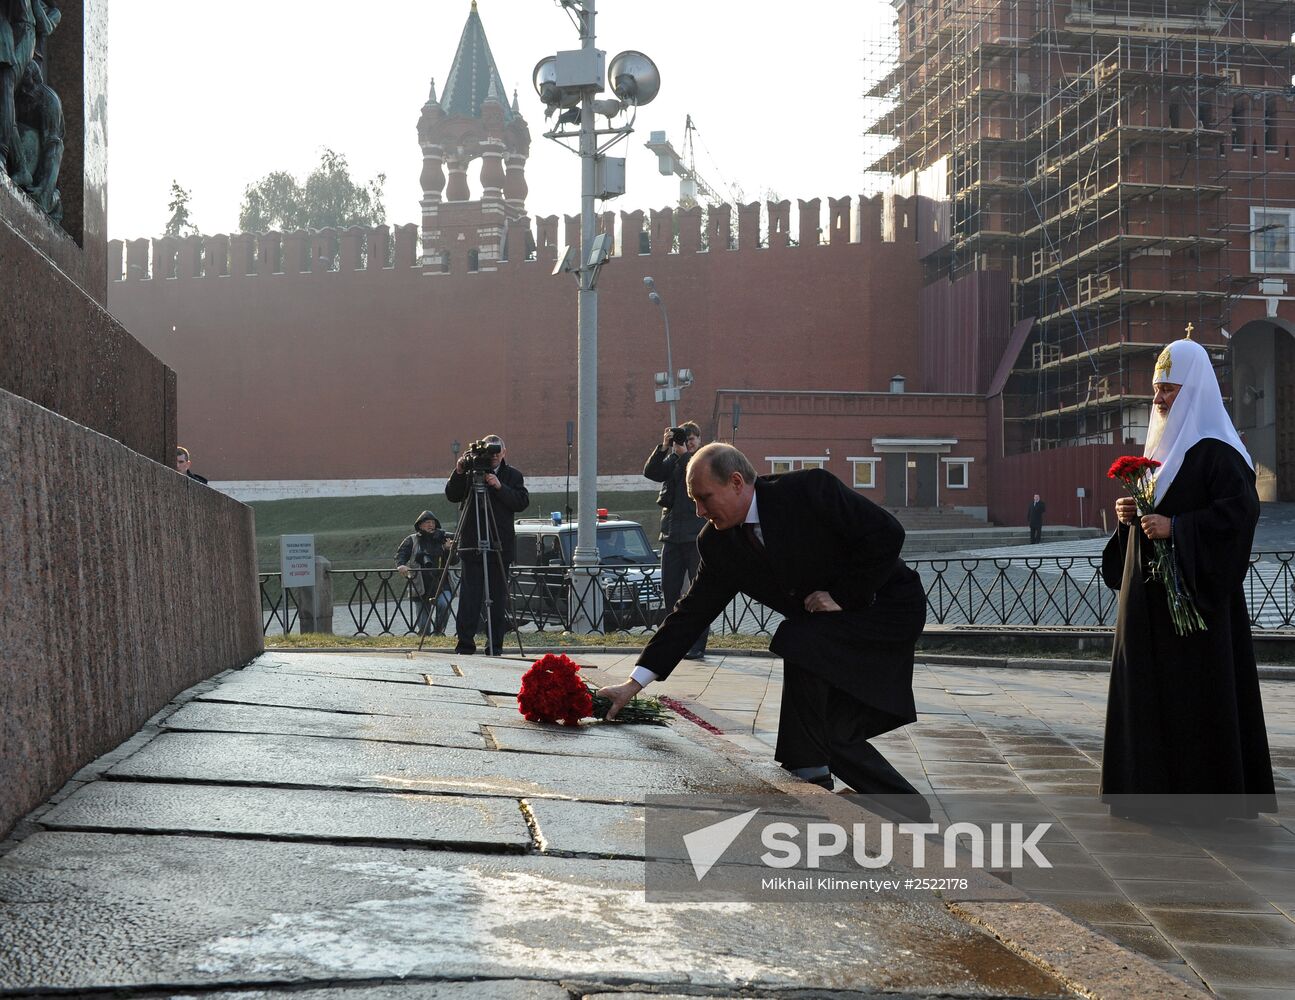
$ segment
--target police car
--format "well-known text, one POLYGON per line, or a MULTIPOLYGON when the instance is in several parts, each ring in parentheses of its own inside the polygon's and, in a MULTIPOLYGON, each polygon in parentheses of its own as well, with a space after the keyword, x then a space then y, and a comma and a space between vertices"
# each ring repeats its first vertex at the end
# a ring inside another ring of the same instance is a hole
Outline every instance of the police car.
MULTIPOLYGON (((601 565, 600 583, 603 594, 603 626, 610 631, 657 625, 666 615, 661 587, 659 558, 640 523, 616 518, 600 508, 596 535, 601 565)), ((513 569, 513 613, 517 619, 530 621, 541 627, 571 627, 570 572, 577 540, 578 522, 560 520, 560 514, 548 519, 521 519, 515 522, 517 553, 513 569)))

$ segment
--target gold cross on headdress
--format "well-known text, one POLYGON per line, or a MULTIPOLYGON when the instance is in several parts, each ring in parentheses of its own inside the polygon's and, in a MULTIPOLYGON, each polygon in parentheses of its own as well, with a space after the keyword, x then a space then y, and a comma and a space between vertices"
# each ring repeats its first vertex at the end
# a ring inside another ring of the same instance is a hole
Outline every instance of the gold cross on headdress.
POLYGON ((1185 333, 1186 339, 1191 339, 1192 332, 1195 328, 1193 324, 1189 321, 1185 328, 1185 333))

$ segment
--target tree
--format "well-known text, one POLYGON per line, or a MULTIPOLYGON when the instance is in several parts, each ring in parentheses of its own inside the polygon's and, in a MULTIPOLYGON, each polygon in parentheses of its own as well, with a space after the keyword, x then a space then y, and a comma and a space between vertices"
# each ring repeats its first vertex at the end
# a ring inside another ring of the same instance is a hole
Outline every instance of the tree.
POLYGON ((320 162, 302 184, 285 171, 274 171, 246 189, 239 217, 240 228, 245 232, 285 231, 379 225, 386 220, 381 191, 387 178, 381 173, 366 186, 357 185, 350 176, 345 156, 325 147, 321 153, 320 162))
POLYGON ((170 200, 167 207, 171 214, 169 219, 164 228, 163 237, 183 237, 199 235, 198 228, 190 221, 189 205, 191 193, 179 185, 177 180, 173 179, 171 187, 170 200))

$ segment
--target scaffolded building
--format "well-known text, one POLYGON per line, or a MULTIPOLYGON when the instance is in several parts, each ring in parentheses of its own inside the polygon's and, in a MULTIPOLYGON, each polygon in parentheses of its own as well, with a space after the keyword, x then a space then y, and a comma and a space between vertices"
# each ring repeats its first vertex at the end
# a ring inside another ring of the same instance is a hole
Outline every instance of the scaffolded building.
POLYGON ((1295 320, 1295 300, 1286 304, 1286 279, 1295 269, 1295 110, 1293 95, 1295 4, 1282 0, 895 0, 895 33, 872 48, 870 98, 877 109, 869 128, 881 151, 873 168, 889 176, 893 192, 915 197, 921 254, 931 282, 998 270, 1009 284, 1013 335, 1005 340, 1011 363, 1000 389, 1003 454, 1088 444, 1141 442, 1147 421, 1151 355, 1190 326, 1216 355, 1240 427, 1273 425, 1271 464, 1289 463, 1295 486, 1295 416, 1282 432, 1270 390, 1264 407, 1264 372, 1295 381, 1295 353, 1285 335, 1247 361, 1228 337, 1255 319, 1295 320))

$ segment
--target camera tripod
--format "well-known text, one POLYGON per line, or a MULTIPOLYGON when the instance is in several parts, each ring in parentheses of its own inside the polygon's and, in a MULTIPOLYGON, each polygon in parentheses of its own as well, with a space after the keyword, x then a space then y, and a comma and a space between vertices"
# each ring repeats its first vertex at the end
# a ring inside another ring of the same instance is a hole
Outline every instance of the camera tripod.
MULTIPOLYGON (((507 577, 497 523, 485 479, 488 470, 468 469, 469 491, 459 507, 457 528, 434 592, 439 596, 444 590, 450 567, 456 556, 464 566, 468 558, 476 559, 479 555, 482 576, 483 598, 480 614, 484 612, 488 652, 496 648, 492 610, 495 599, 492 595, 490 567, 493 559, 505 592, 496 598, 505 603, 505 632, 508 618, 507 601, 507 577), (477 528, 475 545, 462 545, 462 539, 469 512, 477 528)), ((431 617, 430 613, 423 622, 418 649, 422 651, 431 617)), ((520 632, 514 628, 520 655, 526 656, 520 632)), ((462 605, 464 575, 460 583, 459 600, 462 605)), ((503 636, 497 637, 501 650, 503 636)))

